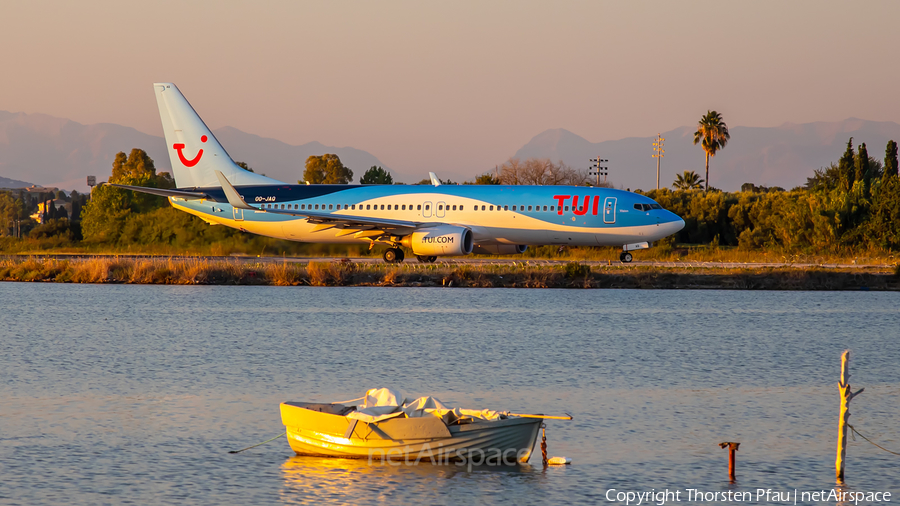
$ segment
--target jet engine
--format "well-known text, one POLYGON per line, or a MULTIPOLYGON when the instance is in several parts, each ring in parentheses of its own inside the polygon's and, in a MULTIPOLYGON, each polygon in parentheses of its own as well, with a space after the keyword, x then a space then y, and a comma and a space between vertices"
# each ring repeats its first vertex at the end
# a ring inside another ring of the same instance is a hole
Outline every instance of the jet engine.
POLYGON ((496 244, 492 245, 476 245, 474 248, 473 253, 479 255, 511 255, 524 253, 527 249, 527 245, 509 245, 501 244, 499 245, 496 244))
POLYGON ((473 252, 473 241, 471 229, 449 225, 442 225, 433 227, 420 229, 403 238, 402 244, 412 249, 414 254, 420 256, 450 256, 467 255, 473 252))

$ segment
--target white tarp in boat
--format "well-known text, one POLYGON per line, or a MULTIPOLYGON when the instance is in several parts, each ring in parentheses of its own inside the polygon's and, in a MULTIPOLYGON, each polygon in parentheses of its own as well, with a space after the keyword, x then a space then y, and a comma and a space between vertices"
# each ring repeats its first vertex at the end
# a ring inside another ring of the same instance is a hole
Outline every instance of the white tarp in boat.
POLYGON ((397 391, 386 388, 368 390, 357 410, 348 414, 347 417, 368 423, 372 423, 400 416, 412 418, 428 416, 435 416, 440 418, 446 423, 463 418, 470 418, 484 420, 496 420, 506 416, 506 412, 499 412, 487 409, 481 410, 454 408, 445 405, 437 398, 430 396, 425 396, 409 401, 397 391))

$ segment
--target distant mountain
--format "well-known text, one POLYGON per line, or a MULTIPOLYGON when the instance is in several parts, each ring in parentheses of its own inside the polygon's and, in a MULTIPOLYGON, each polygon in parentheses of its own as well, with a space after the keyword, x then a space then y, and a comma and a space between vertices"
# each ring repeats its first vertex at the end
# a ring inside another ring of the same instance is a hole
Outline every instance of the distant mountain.
MULTIPOLYGON (((133 148, 145 149, 154 161, 158 171, 171 171, 171 166, 163 137, 143 133, 129 127, 109 123, 85 125, 69 120, 41 114, 12 113, 0 110, 0 177, 32 181, 36 184, 70 190, 87 191, 86 175, 96 175, 99 182, 109 178, 115 154, 121 151, 128 152, 133 148)), ((224 127, 213 131, 234 160, 247 162, 255 171, 286 182, 295 182, 301 178, 307 156, 336 153, 345 165, 352 169, 356 180, 372 165, 379 165, 387 169, 376 157, 367 152, 350 147, 333 147, 314 142, 297 146, 243 132, 231 127, 224 127)))
MULTIPOLYGON (((0 110, 0 176, 31 181, 37 184, 70 190, 87 191, 86 175, 96 175, 99 181, 105 180, 111 172, 112 162, 116 153, 138 147, 144 149, 157 163, 165 158, 165 145, 162 138, 145 134, 131 128, 113 124, 84 125, 65 119, 39 114, 11 113, 0 110)), ((161 168, 170 166, 167 160, 156 165, 161 168)))
MULTIPOLYGON (((882 160, 887 140, 900 140, 900 124, 892 122, 877 122, 852 118, 839 122, 820 122, 801 124, 786 123, 777 127, 730 127, 731 139, 726 147, 710 160, 710 184, 723 190, 736 191, 746 182, 767 186, 778 186, 788 189, 804 184, 813 171, 838 160, 844 150, 848 139, 853 136, 854 147, 865 141, 870 156, 882 160)), ((616 187, 650 189, 656 187, 656 160, 651 157, 654 137, 633 138, 593 143, 565 129, 552 129, 538 134, 513 155, 523 159, 534 157, 560 160, 575 168, 589 168, 589 158, 608 158, 609 178, 616 187)), ((704 177, 705 161, 702 149, 692 144, 694 127, 681 127, 661 134, 665 139, 665 152, 660 171, 660 187, 670 187, 676 175, 691 169, 704 177)))
POLYGON ((11 179, 3 177, 0 177, 0 188, 23 188, 28 187, 33 185, 32 183, 11 179))
POLYGON ((232 127, 224 127, 214 130, 214 134, 234 160, 246 162, 256 173, 263 173, 270 177, 295 184, 303 175, 306 159, 310 156, 317 156, 327 153, 337 154, 344 165, 353 170, 355 182, 372 166, 380 166, 385 169, 389 169, 373 155, 365 151, 350 147, 337 147, 327 146, 317 142, 310 142, 299 146, 291 145, 275 139, 262 137, 244 132, 232 127))

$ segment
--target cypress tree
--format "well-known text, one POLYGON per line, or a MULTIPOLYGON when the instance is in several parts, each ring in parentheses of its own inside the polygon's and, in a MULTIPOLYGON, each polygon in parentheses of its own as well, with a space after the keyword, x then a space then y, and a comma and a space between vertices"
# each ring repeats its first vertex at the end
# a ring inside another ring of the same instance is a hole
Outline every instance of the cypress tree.
POLYGON ((871 177, 869 159, 865 142, 861 143, 858 148, 858 153, 855 162, 856 169, 855 176, 856 181, 863 181, 865 188, 865 194, 868 195, 868 191, 870 184, 871 177))
POLYGON ((898 176, 898 145, 894 140, 890 140, 887 144, 884 162, 884 176, 887 177, 894 176, 894 177, 898 176))
POLYGON ((841 178, 841 186, 844 191, 848 191, 852 188, 854 181, 855 174, 853 145, 852 143, 853 139, 851 136, 848 141, 846 150, 840 159, 838 165, 841 178))

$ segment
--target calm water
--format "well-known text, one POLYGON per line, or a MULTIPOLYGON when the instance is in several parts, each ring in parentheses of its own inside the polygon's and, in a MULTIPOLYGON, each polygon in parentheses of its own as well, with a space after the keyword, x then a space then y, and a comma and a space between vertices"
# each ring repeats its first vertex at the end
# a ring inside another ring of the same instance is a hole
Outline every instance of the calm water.
MULTIPOLYGON (((851 422, 864 434, 894 451, 900 448, 900 295, 894 293, 687 291, 108 286, 0 283, 0 504, 138 504, 419 503, 425 504, 606 503, 606 492, 693 488, 707 491, 816 490, 833 488, 840 352, 852 348, 852 386, 867 390, 851 404, 851 422), (283 400, 334 401, 353 398, 376 386, 393 386, 411 397, 431 393, 450 405, 575 415, 572 422, 548 422, 549 454, 571 456, 574 465, 542 470, 538 456, 531 467, 467 469, 451 465, 387 466, 354 461, 294 457, 284 438, 235 456, 226 452, 265 440, 283 430, 277 405, 283 400), (737 485, 727 483, 727 452, 717 447, 721 441, 740 441, 737 485)), ((891 491, 900 502, 900 459, 857 439, 848 447, 847 488, 856 491, 891 491)))

